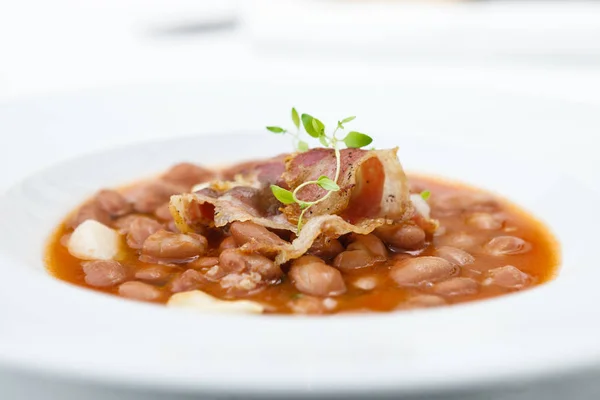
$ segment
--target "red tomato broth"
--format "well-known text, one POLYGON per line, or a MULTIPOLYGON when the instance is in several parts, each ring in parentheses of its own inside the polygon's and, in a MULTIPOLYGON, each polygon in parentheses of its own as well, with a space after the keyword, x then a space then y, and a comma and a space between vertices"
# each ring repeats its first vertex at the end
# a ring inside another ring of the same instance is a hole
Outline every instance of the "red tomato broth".
MULTIPOLYGON (((496 196, 489 195, 497 205, 493 214, 501 216, 502 228, 495 230, 483 230, 466 223, 466 218, 473 213, 466 211, 446 213, 437 203, 447 195, 465 196, 485 192, 465 185, 424 176, 411 176, 409 180, 413 188, 425 188, 431 192, 432 216, 440 221, 440 235, 427 238, 426 247, 420 251, 404 252, 408 255, 435 256, 437 248, 445 244, 451 235, 462 232, 475 237, 475 244, 466 249, 475 259, 474 263, 459 268, 457 276, 472 278, 479 283, 477 293, 448 296, 441 296, 447 305, 489 298, 523 289, 483 284, 490 269, 511 265, 530 276, 526 288, 546 282, 555 276, 559 260, 557 243, 545 227, 534 218, 516 206, 496 196), (485 251, 485 244, 493 238, 502 235, 517 236, 530 244, 530 248, 522 254, 506 255, 492 255, 485 251)), ((319 313, 362 312, 381 312, 421 307, 408 301, 416 295, 434 295, 433 285, 428 283, 409 287, 401 287, 389 276, 391 268, 397 263, 392 258, 395 253, 390 249, 388 260, 372 266, 342 273, 347 289, 346 293, 333 297, 336 306, 331 309, 320 309, 319 313), (374 289, 366 290, 355 287, 351 282, 362 277, 376 277, 378 282, 374 289)), ((86 282, 80 260, 71 255, 60 240, 73 230, 67 226, 67 219, 52 236, 46 254, 46 264, 50 273, 60 279, 76 285, 111 294, 119 295, 118 286, 95 288, 86 282)), ((266 307, 265 313, 289 314, 294 312, 293 304, 310 297, 299 292, 286 274, 280 283, 268 286, 256 293, 233 298, 216 282, 204 283, 201 290, 216 297, 229 299, 242 298, 259 302, 266 307)), ((137 251, 126 247, 123 258, 119 260, 128 270, 128 280, 134 280, 135 271, 155 264, 141 262, 137 251)), ((171 295, 169 286, 175 277, 189 268, 185 265, 168 267, 174 271, 167 283, 155 284, 163 295, 154 302, 165 303, 171 295)), ((219 256, 218 246, 225 235, 214 231, 207 234, 209 245, 207 256, 219 256)), ((282 266, 283 273, 287 273, 290 262, 282 266)), ((156 218, 151 214, 143 214, 151 218, 156 218)))

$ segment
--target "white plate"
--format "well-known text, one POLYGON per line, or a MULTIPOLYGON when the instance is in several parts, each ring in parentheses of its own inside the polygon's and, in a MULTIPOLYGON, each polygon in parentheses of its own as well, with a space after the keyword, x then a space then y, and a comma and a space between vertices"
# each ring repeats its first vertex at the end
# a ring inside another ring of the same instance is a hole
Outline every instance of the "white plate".
MULTIPOLYGON (((534 381, 600 366, 597 281, 599 277, 594 231, 600 219, 596 205, 600 200, 590 172, 574 177, 577 172, 599 167, 597 160, 580 161, 579 152, 562 151, 560 160, 555 157, 564 145, 564 122, 576 118, 582 129, 571 133, 572 143, 592 143, 586 133, 598 127, 596 107, 564 102, 416 83, 397 82, 383 86, 354 84, 352 90, 332 84, 314 106, 329 117, 349 104, 347 94, 358 96, 352 114, 365 109, 366 119, 379 120, 375 127, 378 146, 401 145, 400 155, 406 169, 436 172, 498 191, 530 210, 548 224, 563 245, 563 265, 559 279, 535 289, 491 300, 452 307, 408 313, 317 318, 214 316, 195 315, 123 300, 75 287, 49 277, 42 267, 42 249, 51 229, 68 210, 99 187, 116 185, 156 172, 174 162, 187 159, 212 164, 269 154, 287 149, 288 142, 265 133, 223 133, 145 143, 91 154, 43 169, 17 185, 0 199, 0 275, 4 281, 0 295, 0 365, 7 371, 23 370, 80 381, 178 393, 317 395, 371 395, 378 393, 425 395, 534 381), (513 129, 500 136, 508 118, 513 129), (539 127, 541 135, 530 135, 531 127, 539 127)), ((277 91, 296 89, 293 96, 308 105, 315 88, 300 83, 284 86, 261 82, 236 88, 239 97, 217 86, 161 88, 58 99, 10 108, 10 113, 0 113, 0 121, 9 121, 14 132, 70 128, 73 139, 85 128, 115 138, 164 119, 161 129, 168 133, 170 117, 177 133, 216 126, 233 127, 237 122, 224 119, 220 107, 227 103, 227 114, 251 120, 254 109, 243 97, 247 89, 278 102, 277 91), (40 106, 59 118, 51 127, 34 117, 40 106), (169 98, 169 109, 157 116, 163 98, 169 98), (196 117, 199 108, 207 119, 196 117), (18 115, 30 117, 15 122, 18 115)), ((263 104, 260 117, 270 114, 268 123, 286 122, 263 104)), ((273 111, 284 108, 271 104, 273 111)))

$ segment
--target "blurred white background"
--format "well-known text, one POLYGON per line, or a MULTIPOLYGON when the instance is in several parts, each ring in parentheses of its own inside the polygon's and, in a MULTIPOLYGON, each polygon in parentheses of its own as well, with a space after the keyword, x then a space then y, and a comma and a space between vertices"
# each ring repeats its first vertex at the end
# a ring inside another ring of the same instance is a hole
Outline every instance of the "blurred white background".
POLYGON ((475 67, 485 71, 499 73, 512 69, 509 75, 516 75, 516 69, 532 75, 532 85, 536 80, 569 87, 578 83, 539 75, 549 73, 564 74, 588 85, 593 84, 600 67, 600 2, 564 1, 449 1, 267 0, 114 0, 92 1, 66 0, 1 0, 0 5, 0 99, 68 91, 113 85, 210 79, 216 76, 248 78, 277 63, 285 70, 288 66, 329 64, 431 68, 447 67, 462 71, 475 67))

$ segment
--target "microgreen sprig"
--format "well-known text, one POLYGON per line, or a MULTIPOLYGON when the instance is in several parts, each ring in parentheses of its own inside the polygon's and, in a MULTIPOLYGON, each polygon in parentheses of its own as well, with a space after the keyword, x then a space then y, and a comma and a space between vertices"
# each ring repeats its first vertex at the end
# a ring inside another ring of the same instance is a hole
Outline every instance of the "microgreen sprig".
POLYGON ((340 190, 338 183, 339 177, 341 170, 341 162, 340 143, 344 143, 347 148, 361 148, 370 144, 373 139, 366 134, 355 131, 351 131, 342 139, 338 139, 336 135, 339 131, 345 129, 344 124, 351 122, 357 117, 351 116, 338 121, 336 127, 330 135, 327 135, 325 126, 322 121, 307 114, 303 114, 299 115, 296 109, 292 108, 291 114, 293 122, 297 129, 295 133, 290 132, 287 130, 278 126, 268 126, 267 129, 272 132, 278 134, 288 134, 292 135, 296 149, 301 152, 309 150, 308 144, 299 137, 301 124, 306 133, 313 138, 318 139, 323 147, 330 148, 334 150, 336 162, 336 168, 333 180, 324 174, 315 180, 304 182, 291 191, 280 187, 276 185, 271 185, 271 189, 274 196, 282 203, 286 205, 297 203, 301 210, 298 220, 297 229, 299 233, 303 224, 303 218, 306 212, 313 206, 326 200, 332 193, 340 190), (298 198, 298 192, 309 185, 316 185, 327 191, 321 198, 313 201, 308 201, 298 198))
POLYGON ((292 120, 296 128, 296 132, 288 131, 288 130, 278 126, 267 126, 266 129, 276 134, 288 134, 292 136, 294 145, 297 151, 304 152, 309 149, 308 143, 300 139, 300 117, 296 109, 292 107, 291 114, 292 120))

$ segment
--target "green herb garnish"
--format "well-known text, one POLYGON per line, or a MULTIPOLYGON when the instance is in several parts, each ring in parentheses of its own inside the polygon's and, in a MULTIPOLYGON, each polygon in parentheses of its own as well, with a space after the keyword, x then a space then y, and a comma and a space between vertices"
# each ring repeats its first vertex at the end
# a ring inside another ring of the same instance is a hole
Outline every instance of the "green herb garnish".
POLYGON ((428 190, 425 190, 420 193, 421 198, 426 201, 430 198, 431 194, 432 193, 428 190))
POLYGON ((356 118, 354 115, 343 119, 337 122, 337 126, 334 130, 331 135, 327 135, 325 126, 322 121, 308 114, 303 114, 299 115, 296 109, 292 107, 291 114, 292 120, 297 129, 295 133, 290 132, 283 128, 276 126, 268 126, 267 129, 272 132, 278 134, 290 134, 293 138, 295 147, 298 151, 303 152, 309 149, 308 143, 299 138, 301 124, 307 134, 313 138, 318 139, 323 147, 330 148, 334 150, 336 161, 336 168, 335 175, 333 179, 327 176, 320 176, 317 180, 313 180, 305 182, 296 187, 293 191, 287 190, 276 185, 271 185, 271 189, 277 200, 286 205, 297 203, 301 210, 298 221, 297 230, 299 233, 302 227, 304 214, 314 205, 326 200, 332 193, 340 190, 338 183, 341 167, 341 158, 339 145, 342 141, 349 148, 362 148, 372 143, 373 139, 366 134, 354 131, 349 132, 343 139, 338 139, 335 134, 340 130, 344 130, 344 124, 350 122, 356 118), (311 201, 306 201, 298 198, 299 191, 309 185, 317 185, 328 192, 317 200, 311 201))

